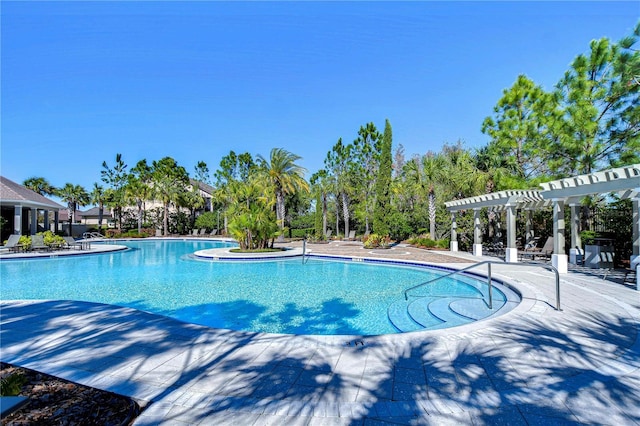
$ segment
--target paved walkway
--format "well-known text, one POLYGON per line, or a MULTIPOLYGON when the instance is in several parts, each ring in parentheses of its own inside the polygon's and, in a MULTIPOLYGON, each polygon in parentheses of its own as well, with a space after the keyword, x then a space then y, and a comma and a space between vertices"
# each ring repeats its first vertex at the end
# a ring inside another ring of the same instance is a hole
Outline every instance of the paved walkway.
MULTIPOLYGON (((461 424, 640 424, 640 293, 614 276, 604 280, 590 271, 572 272, 562 277, 562 311, 554 311, 555 291, 552 274, 537 267, 516 268, 506 265, 493 268, 493 275, 510 282, 524 296, 521 304, 506 315, 453 329, 380 336, 296 336, 238 332, 196 326, 126 308, 69 301, 3 301, 1 307, 1 360, 136 398, 147 405, 135 425, 176 424, 292 425, 461 424)), ((435 253, 399 247, 376 255, 462 267, 476 260, 465 254, 435 253)), ((336 253, 347 256, 362 256, 363 249, 354 243, 333 243, 313 252, 336 253)))

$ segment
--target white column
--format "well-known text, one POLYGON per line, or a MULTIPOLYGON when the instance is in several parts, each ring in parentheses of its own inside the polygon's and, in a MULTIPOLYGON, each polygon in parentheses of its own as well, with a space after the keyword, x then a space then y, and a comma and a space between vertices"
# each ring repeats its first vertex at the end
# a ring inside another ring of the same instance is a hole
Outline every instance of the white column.
POLYGON ((517 256, 516 237, 516 206, 508 205, 506 207, 507 215, 506 219, 507 243, 505 251, 505 262, 518 262, 517 256))
POLYGON ((20 206, 14 206, 14 229, 13 233, 15 234, 22 235, 22 207, 20 206))
POLYGON ((453 252, 457 252, 458 250, 457 232, 456 213, 452 211, 451 215, 452 219, 451 231, 451 235, 450 250, 453 252))
POLYGON ((553 226, 554 248, 554 252, 552 255, 552 265, 557 269, 559 273, 568 273, 568 268, 567 263, 568 259, 564 249, 565 241, 565 228, 564 205, 564 199, 555 199, 553 202, 553 226))
POLYGON ((569 262, 572 264, 578 264, 578 256, 581 252, 581 245, 580 230, 580 205, 574 203, 570 204, 571 214, 570 225, 571 223, 571 241, 569 253, 569 262))
POLYGON ((482 256, 482 240, 481 219, 480 215, 481 213, 481 209, 474 209, 474 236, 473 255, 478 257, 482 256))

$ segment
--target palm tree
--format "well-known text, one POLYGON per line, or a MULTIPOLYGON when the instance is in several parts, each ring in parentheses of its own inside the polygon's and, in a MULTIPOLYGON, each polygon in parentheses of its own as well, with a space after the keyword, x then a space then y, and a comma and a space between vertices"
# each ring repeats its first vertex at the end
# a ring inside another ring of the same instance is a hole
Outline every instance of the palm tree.
POLYGON ((133 175, 130 175, 127 185, 124 188, 125 200, 127 203, 132 202, 137 206, 137 222, 138 234, 142 233, 143 207, 144 201, 150 197, 151 188, 141 180, 133 175))
POLYGON ((156 162, 155 160, 152 164, 152 181, 155 194, 159 197, 163 204, 164 208, 164 236, 168 235, 169 226, 168 222, 169 214, 169 207, 171 203, 175 203, 183 192, 185 192, 189 181, 188 175, 184 167, 178 165, 176 161, 170 157, 166 157, 156 162))
POLYGON ((66 183, 65 186, 58 190, 56 195, 62 199, 62 201, 66 202, 70 212, 70 223, 69 232, 70 236, 73 236, 72 225, 75 219, 75 211, 80 206, 87 205, 90 200, 90 196, 82 186, 78 185, 74 185, 70 183, 66 183))
POLYGON ((268 162, 262 157, 258 156, 262 163, 262 175, 273 187, 276 199, 276 216, 281 232, 284 228, 285 213, 285 196, 295 193, 297 191, 309 191, 308 183, 304 179, 305 168, 294 163, 302 158, 294 154, 281 148, 275 148, 271 150, 270 159, 268 162))
POLYGON ((44 177, 32 177, 27 179, 23 182, 23 186, 28 188, 41 195, 55 195, 57 189, 49 183, 44 177))
POLYGON ((326 236, 327 228, 328 196, 330 192, 330 184, 326 170, 322 169, 314 174, 310 179, 310 181, 314 188, 314 191, 317 193, 319 204, 316 205, 316 209, 321 209, 322 215, 322 237, 326 236))
POLYGON ((102 225, 104 205, 106 201, 106 195, 103 187, 97 184, 99 183, 95 183, 91 193, 89 194, 91 203, 98 206, 99 210, 98 223, 98 228, 101 229, 102 225))

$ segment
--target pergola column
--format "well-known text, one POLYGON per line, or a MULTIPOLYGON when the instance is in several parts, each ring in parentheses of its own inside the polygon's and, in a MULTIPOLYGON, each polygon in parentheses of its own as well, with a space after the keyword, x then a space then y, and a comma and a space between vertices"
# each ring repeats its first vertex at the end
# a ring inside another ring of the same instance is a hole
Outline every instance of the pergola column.
POLYGON ((457 232, 456 213, 452 212, 451 216, 452 220, 451 231, 451 235, 450 250, 453 252, 457 252, 458 250, 457 232))
POLYGON ((30 230, 31 235, 36 235, 37 231, 38 219, 37 221, 38 211, 35 207, 30 209, 31 215, 31 232, 30 230))
POLYGON ((15 207, 14 205, 14 229, 13 233, 18 235, 22 235, 22 208, 20 205, 16 205, 15 207))
POLYGON ((512 205, 507 205, 506 208, 507 215, 506 216, 507 243, 505 253, 505 258, 506 262, 517 262, 516 232, 516 206, 512 205))
POLYGON ((557 269, 559 273, 568 273, 567 259, 568 260, 564 250, 565 242, 565 229, 564 204, 564 199, 553 199, 553 225, 554 251, 552 255, 552 265, 557 269))
POLYGON ((474 256, 482 257, 482 246, 482 241, 481 218, 481 209, 477 208, 473 210, 474 212, 474 237, 473 252, 474 256))
POLYGON ((578 259, 582 245, 580 235, 580 205, 573 202, 570 206, 570 211, 571 217, 570 221, 571 231, 571 241, 569 253, 569 262, 572 264, 578 264, 578 259))

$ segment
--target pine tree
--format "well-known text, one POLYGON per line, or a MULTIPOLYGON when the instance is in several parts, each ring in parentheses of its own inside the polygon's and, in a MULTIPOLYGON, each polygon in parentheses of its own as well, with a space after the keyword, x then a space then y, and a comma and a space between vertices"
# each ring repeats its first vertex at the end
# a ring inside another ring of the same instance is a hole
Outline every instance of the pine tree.
POLYGON ((391 126, 387 118, 385 128, 382 140, 379 169, 376 181, 376 207, 374 211, 374 219, 373 228, 375 233, 382 235, 390 235, 390 228, 389 219, 391 215, 391 199, 390 195, 391 191, 392 161, 392 133, 391 126))

